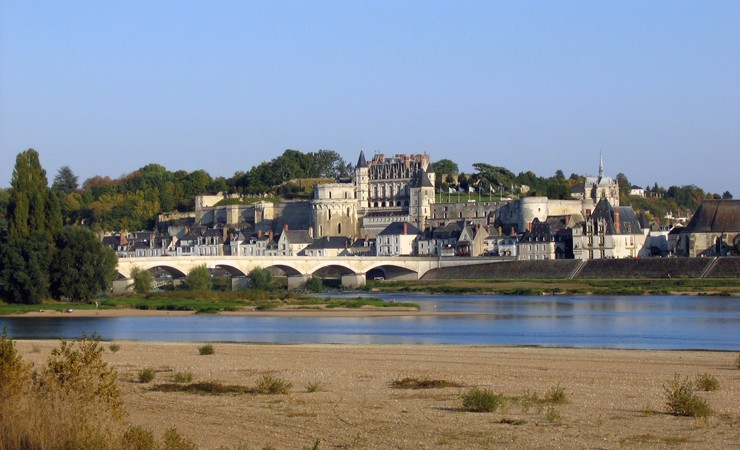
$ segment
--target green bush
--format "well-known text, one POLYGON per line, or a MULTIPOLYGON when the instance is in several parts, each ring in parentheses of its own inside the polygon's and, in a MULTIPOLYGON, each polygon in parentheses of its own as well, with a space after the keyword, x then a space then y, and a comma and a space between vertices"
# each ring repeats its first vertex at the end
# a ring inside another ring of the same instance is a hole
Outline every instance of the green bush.
POLYGON ((181 372, 176 372, 173 376, 173 382, 178 383, 188 383, 192 382, 193 377, 191 372, 187 371, 185 372, 179 371, 181 372))
POLYGON ((134 283, 134 292, 138 294, 143 295, 149 292, 152 288, 153 276, 151 272, 147 270, 143 270, 138 267, 134 267, 131 273, 131 277, 134 283))
POLYGON ((204 264, 191 269, 187 276, 186 283, 189 290, 198 291, 209 291, 212 285, 212 281, 210 273, 205 264, 204 264))
POLYGON ((259 393, 264 394, 288 394, 293 384, 281 378, 275 377, 269 375, 265 375, 258 381, 256 389, 259 393))
POLYGON ((272 276, 267 269, 257 267, 251 270, 248 275, 250 281, 249 285, 251 289, 258 290, 267 291, 271 290, 272 286, 272 276))
POLYGON ((320 278, 316 276, 312 276, 308 281, 306 284, 306 289, 313 292, 318 293, 320 293, 324 291, 324 287, 323 282, 320 278))
POLYGON ((153 368, 147 367, 148 368, 141 369, 138 373, 138 379, 140 383, 148 383, 152 381, 155 377, 156 376, 156 372, 153 368))
POLYGON ((504 396, 496 394, 489 390, 476 387, 474 387, 461 395, 462 403, 462 409, 466 411, 477 412, 492 412, 503 406, 505 401, 504 396))
POLYGON ((697 375, 694 383, 697 389, 703 391, 714 391, 719 389, 719 382, 716 377, 707 373, 697 375))
POLYGON ((706 400, 698 396, 695 392, 693 383, 686 378, 682 379, 679 375, 675 375, 673 379, 663 385, 666 405, 671 414, 682 416, 707 417, 713 413, 706 400))
POLYGON ((210 344, 207 344, 200 347, 199 348, 199 354, 202 355, 211 355, 215 353, 215 351, 214 347, 210 344))
POLYGON ((113 353, 115 353, 119 351, 121 347, 120 346, 120 345, 115 343, 111 343, 109 346, 109 350, 113 353))
POLYGON ((567 402, 564 388, 563 388, 559 384, 547 390, 545 394, 543 399, 545 403, 556 404, 562 404, 567 402))

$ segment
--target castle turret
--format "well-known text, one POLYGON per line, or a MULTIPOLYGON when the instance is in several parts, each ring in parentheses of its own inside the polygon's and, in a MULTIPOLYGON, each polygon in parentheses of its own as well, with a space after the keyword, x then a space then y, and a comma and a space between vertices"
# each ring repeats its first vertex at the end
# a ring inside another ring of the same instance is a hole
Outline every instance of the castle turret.
POLYGON ((369 167, 364 155, 364 151, 361 150, 356 167, 355 174, 355 179, 357 198, 360 208, 365 208, 369 206, 369 191, 370 187, 369 178, 369 167))

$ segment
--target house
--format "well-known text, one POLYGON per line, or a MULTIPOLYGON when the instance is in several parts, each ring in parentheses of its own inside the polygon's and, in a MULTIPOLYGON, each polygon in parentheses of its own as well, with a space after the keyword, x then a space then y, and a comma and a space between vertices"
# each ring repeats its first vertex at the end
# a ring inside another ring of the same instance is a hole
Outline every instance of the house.
POLYGON ((421 231, 409 222, 393 222, 381 231, 378 235, 376 240, 377 250, 377 256, 407 256, 416 254, 416 241, 421 235, 421 231))
POLYGON ((486 231, 485 227, 482 227, 478 224, 471 224, 469 223, 464 226, 455 245, 455 256, 466 257, 476 257, 482 255, 484 252, 484 241, 488 234, 486 231))
POLYGON ((425 231, 419 238, 417 243, 418 255, 423 256, 455 256, 455 247, 465 226, 465 221, 454 221, 442 226, 425 231))
POLYGON ((550 222, 541 222, 536 218, 531 224, 529 229, 522 234, 518 241, 518 254, 517 259, 522 260, 543 260, 556 259, 556 254, 555 233, 550 222))
POLYGON ((483 241, 483 256, 497 256, 516 257, 518 254, 518 238, 513 229, 511 235, 501 235, 501 228, 490 227, 488 230, 488 236, 483 241))
POLYGON ((219 229, 208 229, 201 227, 195 227, 180 238, 176 245, 176 252, 177 256, 219 256, 224 254, 224 242, 223 235, 224 231, 219 229))
POLYGON ((631 207, 613 207, 607 198, 603 197, 597 204, 593 211, 581 225, 574 228, 572 232, 573 240, 573 251, 575 259, 593 259, 637 257, 640 250, 644 245, 648 230, 643 230, 635 213, 631 207))
POLYGON ((646 193, 645 189, 635 185, 632 185, 630 189, 630 194, 628 195, 632 196, 644 198, 646 195, 646 193))
POLYGON ((376 256, 376 239, 355 239, 347 250, 339 255, 341 256, 376 256))
POLYGON ((231 255, 240 256, 268 256, 269 254, 276 253, 278 248, 277 243, 273 241, 273 236, 272 232, 264 233, 260 230, 256 232, 251 232, 247 230, 242 230, 230 241, 231 255))
POLYGON ((301 255, 312 257, 325 257, 348 256, 347 250, 351 247, 351 240, 348 238, 340 236, 324 236, 314 241, 304 249, 302 251, 301 255))
POLYGON ((312 234, 310 230, 289 230, 286 223, 284 230, 281 234, 277 242, 278 251, 281 256, 297 256, 302 253, 303 250, 315 242, 311 235, 312 234))
POLYGON ((677 245, 677 255, 692 257, 703 256, 727 256, 740 247, 740 200, 704 200, 685 228, 681 229, 677 245))

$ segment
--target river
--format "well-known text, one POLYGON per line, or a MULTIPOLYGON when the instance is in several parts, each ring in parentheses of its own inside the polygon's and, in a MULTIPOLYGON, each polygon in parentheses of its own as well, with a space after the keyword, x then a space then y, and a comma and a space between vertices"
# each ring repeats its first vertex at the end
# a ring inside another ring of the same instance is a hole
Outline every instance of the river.
POLYGON ((418 303, 422 312, 469 312, 465 315, 415 315, 387 317, 273 317, 201 315, 168 317, 124 317, 102 318, 65 317, 53 318, 0 317, 0 328, 6 328, 10 336, 21 339, 75 338, 95 332, 106 340, 255 342, 288 343, 446 344, 525 345, 602 348, 740 350, 740 299, 727 297, 680 296, 476 296, 410 294, 371 295, 389 300, 418 303))

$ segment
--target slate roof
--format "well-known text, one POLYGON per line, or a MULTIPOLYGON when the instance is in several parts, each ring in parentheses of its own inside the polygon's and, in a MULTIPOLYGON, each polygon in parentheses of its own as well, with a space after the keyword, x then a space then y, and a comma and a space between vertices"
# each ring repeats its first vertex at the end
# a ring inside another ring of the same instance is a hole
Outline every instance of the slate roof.
POLYGON ((403 235, 403 227, 405 223, 407 227, 407 234, 412 235, 421 234, 420 230, 409 222, 393 222, 378 234, 381 235, 403 235))
POLYGON ((735 232, 740 231, 740 200, 704 200, 685 228, 684 232, 689 233, 705 233, 728 232, 735 232))
POLYGON ((358 161, 356 167, 357 168, 367 168, 368 166, 363 150, 361 150, 358 161))
POLYGON ((424 169, 420 168, 413 180, 411 181, 410 186, 411 188, 434 187, 426 173, 424 169))
POLYGON ((318 239, 311 244, 306 250, 333 249, 342 249, 347 248, 350 246, 348 238, 339 236, 325 236, 319 239, 318 239))
POLYGON ((588 220, 594 221, 603 218, 606 225, 605 234, 609 235, 622 234, 641 234, 641 229, 639 221, 633 209, 629 206, 623 207, 618 207, 620 228, 618 233, 615 224, 615 210, 606 198, 602 198, 597 204, 591 216, 588 220))
POLYGON ((314 242, 314 240, 309 234, 308 230, 288 230, 283 232, 283 234, 290 244, 310 244, 314 242))

